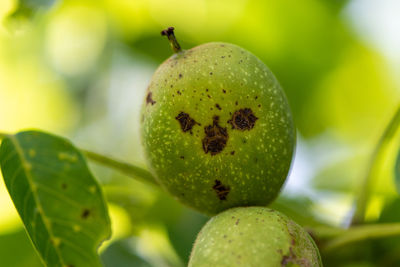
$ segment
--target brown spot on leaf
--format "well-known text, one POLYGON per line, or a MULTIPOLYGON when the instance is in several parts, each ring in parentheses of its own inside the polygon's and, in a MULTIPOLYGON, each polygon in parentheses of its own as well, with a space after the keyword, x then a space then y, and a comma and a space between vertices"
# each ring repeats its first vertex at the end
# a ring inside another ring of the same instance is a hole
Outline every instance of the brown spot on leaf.
POLYGON ((244 131, 245 130, 249 130, 253 128, 257 119, 258 119, 254 114, 250 108, 246 108, 235 111, 231 119, 227 122, 232 125, 232 129, 236 129, 244 131))
POLYGON ((226 198, 230 191, 230 187, 228 186, 223 185, 220 180, 215 180, 215 185, 212 187, 215 191, 217 193, 217 197, 221 200, 226 200, 226 198))
POLYGON ((83 219, 87 219, 88 218, 90 214, 90 210, 88 209, 84 209, 81 214, 81 218, 83 219))
POLYGON ((181 128, 183 132, 191 131, 194 125, 199 124, 197 125, 201 125, 194 120, 194 119, 189 116, 189 114, 182 112, 180 112, 177 117, 174 118, 179 121, 181 128))
POLYGON ((214 115, 213 120, 213 124, 211 125, 205 126, 204 130, 205 132, 205 136, 202 141, 203 149, 206 155, 209 151, 211 155, 215 155, 219 153, 223 150, 226 145, 228 138, 228 136, 227 129, 222 127, 218 124, 219 122, 219 117, 214 115))
POLYGON ((157 102, 152 99, 152 92, 148 92, 146 99, 146 104, 149 104, 153 105, 157 102))

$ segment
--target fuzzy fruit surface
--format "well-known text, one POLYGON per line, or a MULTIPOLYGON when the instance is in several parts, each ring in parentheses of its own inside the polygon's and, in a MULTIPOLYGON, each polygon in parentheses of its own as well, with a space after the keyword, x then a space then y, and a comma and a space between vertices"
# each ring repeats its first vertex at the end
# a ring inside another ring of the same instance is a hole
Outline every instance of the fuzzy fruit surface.
POLYGON ((322 265, 318 249, 308 233, 300 226, 281 213, 265 207, 241 207, 228 210, 210 219, 200 232, 193 247, 189 263, 189 267, 207 267, 211 266, 228 267, 238 266, 255 267, 275 267, 288 266, 317 267, 322 265))
POLYGON ((175 54, 165 61, 156 71, 148 87, 141 115, 141 135, 150 169, 161 185, 181 202, 206 214, 215 214, 230 207, 268 204, 278 195, 288 173, 295 143, 295 132, 289 107, 284 93, 271 71, 253 54, 233 44, 221 43, 208 43, 175 54))

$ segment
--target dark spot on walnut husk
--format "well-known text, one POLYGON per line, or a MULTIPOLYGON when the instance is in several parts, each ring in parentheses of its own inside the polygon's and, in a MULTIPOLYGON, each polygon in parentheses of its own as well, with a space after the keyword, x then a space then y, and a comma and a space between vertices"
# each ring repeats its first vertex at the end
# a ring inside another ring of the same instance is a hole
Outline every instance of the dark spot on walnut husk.
POLYGON ((226 91, 225 88, 224 90, 223 88, 222 91, 225 95, 226 91))
POLYGON ((177 94, 181 95, 181 93, 178 89, 177 94))
POLYGON ((180 112, 176 118, 175 116, 175 118, 180 124, 182 131, 185 132, 190 131, 190 134, 194 125, 201 125, 194 120, 194 119, 189 116, 189 114, 182 112, 180 112))
POLYGON ((206 155, 209 151, 211 155, 215 155, 219 153, 223 150, 226 145, 228 138, 228 134, 227 129, 222 127, 218 124, 219 122, 219 117, 214 115, 213 120, 213 124, 204 127, 205 136, 202 141, 203 149, 206 155))
POLYGON ((233 155, 235 154, 235 151, 231 151, 230 154, 233 155))
POLYGON ((235 221, 235 225, 238 225, 240 221, 240 219, 237 219, 236 223, 235 221))
POLYGON ((311 264, 309 260, 305 258, 297 258, 293 250, 293 249, 292 245, 289 250, 290 250, 288 255, 284 255, 282 258, 281 262, 281 266, 290 266, 294 265, 298 266, 311 267, 311 264))
POLYGON ((226 198, 230 191, 230 187, 228 186, 223 185, 220 180, 215 180, 215 185, 212 187, 215 191, 217 193, 217 197, 221 200, 226 200, 226 198))
POLYGON ((88 209, 84 209, 81 214, 81 218, 83 219, 87 219, 88 218, 90 214, 90 210, 88 209))
POLYGON ((152 92, 148 92, 146 99, 146 104, 149 104, 153 105, 157 102, 152 99, 152 92))
POLYGON ((179 76, 180 79, 184 76, 180 73, 179 76))
POLYGON ((253 128, 257 119, 258 119, 254 114, 250 108, 246 108, 235 111, 231 119, 227 121, 232 125, 232 129, 236 129, 244 131, 245 130, 249 130, 253 128))
POLYGON ((219 104, 216 104, 215 107, 219 110, 221 110, 222 109, 219 104))

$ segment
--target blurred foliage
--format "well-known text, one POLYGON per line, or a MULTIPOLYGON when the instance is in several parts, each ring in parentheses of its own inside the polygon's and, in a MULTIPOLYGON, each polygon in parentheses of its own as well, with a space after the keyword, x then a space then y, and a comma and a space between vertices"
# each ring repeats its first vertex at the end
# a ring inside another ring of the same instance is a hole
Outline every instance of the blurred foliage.
MULTIPOLYGON (((182 47, 188 48, 210 41, 232 42, 249 50, 266 63, 276 75, 288 97, 299 133, 298 158, 284 192, 271 207, 282 211, 304 226, 326 225, 345 226, 360 186, 367 172, 373 150, 397 107, 400 94, 398 75, 399 66, 393 66, 381 51, 366 41, 350 21, 357 18, 358 13, 349 13, 347 6, 355 1, 306 0, 302 1, 282 0, 98 0, 41 1, 35 0, 1 0, 0 5, 0 120, 0 131, 13 132, 28 128, 39 128, 66 136, 82 147, 144 165, 138 131, 139 123, 138 112, 148 82, 157 66, 172 54, 167 41, 160 37, 160 30, 173 25, 182 47)), ((118 266, 126 266, 130 260, 140 266, 164 266, 187 263, 194 237, 208 218, 183 206, 158 189, 126 178, 110 170, 93 165, 92 170, 101 183, 108 201, 113 225, 113 238, 101 247, 103 261, 107 267, 118 261, 118 266)), ((4 186, 0 184, 0 257, 6 266, 41 266, 22 229, 4 186)), ((388 150, 390 157, 383 157, 381 172, 374 178, 371 200, 367 208, 367 222, 389 222, 399 221, 400 208, 394 186, 395 168, 398 146, 395 140, 388 150)), ((399 245, 395 238, 350 245, 332 254, 323 254, 325 266, 397 266, 399 245)), ((357 1, 366 6, 367 1, 357 1)))

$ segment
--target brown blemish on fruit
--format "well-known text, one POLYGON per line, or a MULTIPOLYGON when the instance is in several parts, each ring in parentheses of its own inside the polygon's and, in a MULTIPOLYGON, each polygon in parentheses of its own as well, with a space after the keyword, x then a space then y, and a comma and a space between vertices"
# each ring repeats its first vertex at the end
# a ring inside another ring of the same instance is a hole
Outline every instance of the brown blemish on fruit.
POLYGON ((235 225, 238 225, 240 221, 240 219, 237 219, 236 223, 235 221, 235 225))
POLYGON ((226 91, 225 88, 224 90, 223 88, 222 91, 225 95, 226 91))
POLYGON ((194 125, 199 124, 197 125, 201 125, 198 123, 186 113, 184 112, 180 112, 177 117, 174 118, 180 123, 180 124, 182 131, 185 132, 190 131, 190 133, 192 133, 191 131, 194 125))
POLYGON ((233 155, 235 154, 235 151, 231 151, 230 154, 233 155))
POLYGON ((178 89, 177 94, 181 95, 181 93, 178 89))
POLYGON ((184 76, 180 73, 179 76, 180 79, 184 76))
POLYGON ((148 92, 146 99, 146 104, 149 104, 153 105, 157 102, 152 99, 152 92, 148 92))
POLYGON ((203 149, 206 155, 209 151, 211 155, 215 155, 219 153, 223 150, 226 145, 228 138, 228 136, 227 129, 222 127, 218 124, 219 122, 219 117, 214 115, 213 120, 213 124, 204 127, 205 136, 202 141, 203 149))
POLYGON ((219 110, 221 110, 222 109, 219 104, 216 104, 215 107, 219 110))
POLYGON ((226 200, 226 198, 230 191, 230 187, 228 186, 223 185, 220 180, 215 180, 215 185, 212 187, 215 191, 217 193, 217 197, 221 200, 226 200))
POLYGON ((311 267, 311 264, 309 260, 305 258, 298 258, 295 254, 293 250, 293 249, 292 245, 289 249, 289 251, 288 255, 284 255, 282 258, 281 262, 281 266, 290 266, 294 265, 298 266, 311 267))
POLYGON ((245 130, 249 130, 253 128, 257 119, 258 119, 250 108, 246 108, 235 111, 231 119, 227 121, 232 125, 232 129, 236 129, 244 131, 245 130))
POLYGON ((81 218, 83 219, 87 219, 88 218, 90 214, 90 210, 88 209, 84 209, 81 214, 81 218))

